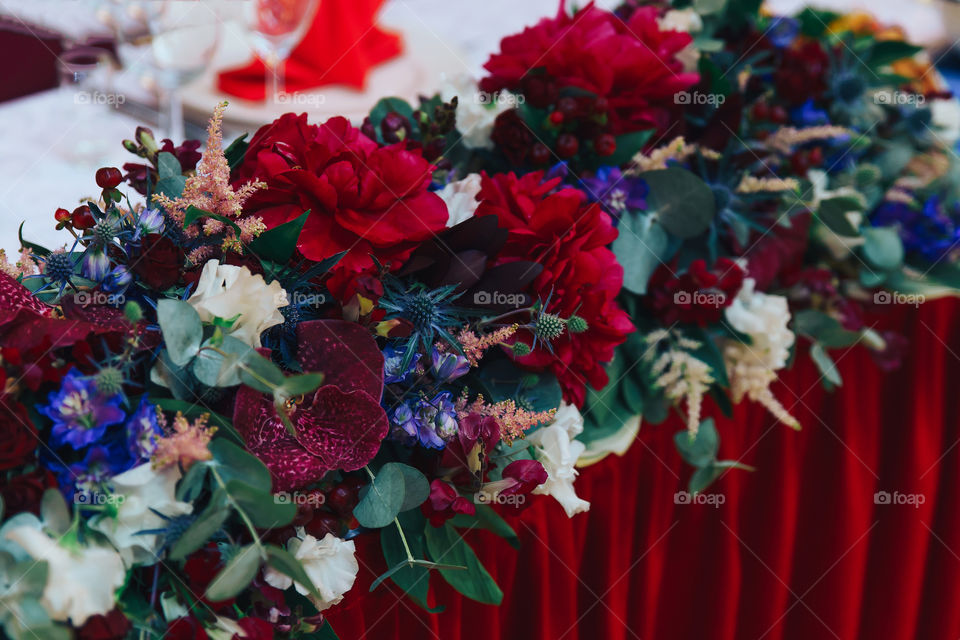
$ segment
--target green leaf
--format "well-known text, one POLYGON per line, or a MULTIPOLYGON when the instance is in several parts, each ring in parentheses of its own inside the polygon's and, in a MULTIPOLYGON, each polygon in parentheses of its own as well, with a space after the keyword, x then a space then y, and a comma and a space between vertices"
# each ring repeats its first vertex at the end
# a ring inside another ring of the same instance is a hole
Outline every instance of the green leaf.
POLYGON ((825 350, 822 344, 818 342, 814 342, 810 350, 811 357, 824 378, 833 385, 838 386, 842 386, 842 380, 838 370, 833 360, 825 350))
POLYGON ((337 634, 336 634, 328 620, 325 620, 320 629, 316 632, 315 637, 311 640, 340 640, 337 634))
POLYGON ((250 346, 238 339, 228 336, 223 336, 219 346, 214 349, 214 337, 209 338, 202 343, 199 351, 191 366, 193 373, 201 383, 212 387, 232 387, 241 384, 240 365, 253 350, 250 346), (226 356, 222 355, 218 350, 224 352, 226 356))
POLYGON ((324 373, 308 373, 286 377, 281 387, 282 392, 289 397, 295 397, 313 392, 322 384, 324 377, 324 373))
POLYGON ((234 597, 243 591, 252 581, 260 567, 261 559, 257 546, 252 544, 244 547, 234 554, 224 568, 219 572, 206 589, 206 597, 210 600, 216 602, 227 600, 234 597))
POLYGON ((867 261, 879 269, 890 271, 897 269, 902 265, 904 258, 904 248, 897 230, 893 227, 865 227, 862 231, 865 242, 862 248, 863 254, 867 261))
POLYGON ((243 359, 240 369, 240 380, 246 385, 256 390, 272 395, 278 389, 282 387, 285 381, 285 376, 278 366, 254 350, 250 350, 243 359))
POLYGON ((857 228, 855 228, 846 214, 849 211, 861 211, 863 203, 852 198, 838 197, 821 201, 817 214, 818 218, 823 221, 826 226, 839 236, 853 237, 859 235, 857 228))
POLYGON ((192 502, 197 499, 203 490, 205 480, 207 475, 208 467, 206 463, 199 462, 192 465, 178 483, 176 491, 176 499, 185 502, 192 502))
POLYGON ((924 49, 922 47, 913 45, 901 40, 882 40, 874 43, 867 63, 875 70, 879 67, 885 66, 901 59, 911 57, 924 49))
POLYGON ((265 490, 254 487, 239 479, 235 479, 226 483, 226 489, 227 493, 236 506, 243 511, 255 526, 260 529, 272 529, 285 526, 291 522, 296 515, 297 506, 291 502, 277 500, 269 489, 265 490))
POLYGON ((400 508, 401 512, 410 510, 418 506, 429 498, 430 490, 430 485, 425 475, 418 470, 408 465, 397 462, 389 462, 385 466, 393 466, 397 468, 403 476, 404 486, 404 492, 403 501, 400 508))
POLYGON ((201 320, 196 310, 189 304, 180 300, 162 299, 157 302, 157 316, 168 354, 172 363, 178 366, 184 366, 198 353, 203 333, 201 320))
POLYGON ((673 438, 677 449, 683 459, 694 467, 702 468, 710 466, 716 458, 719 447, 719 437, 712 418, 707 418, 701 422, 695 439, 691 439, 688 431, 677 432, 673 438))
POLYGON ((499 605, 504 597, 502 591, 477 558, 474 552, 453 526, 448 523, 441 527, 428 526, 425 530, 427 548, 434 561, 466 567, 466 571, 461 570, 439 569, 443 578, 461 594, 481 603, 499 605))
POLYGON ((647 199, 648 207, 656 213, 658 221, 671 234, 682 239, 692 238, 706 231, 713 221, 716 207, 713 192, 705 182, 691 172, 681 168, 670 168, 644 172, 639 175, 648 183, 649 193, 647 199))
POLYGON ((613 154, 602 159, 602 163, 607 166, 622 166, 631 160, 633 156, 640 152, 654 133, 653 129, 652 130, 638 131, 622 134, 616 137, 616 148, 613 154))
POLYGON ((156 192, 167 196, 173 199, 180 197, 185 187, 186 177, 182 175, 182 169, 180 163, 174 155, 168 152, 162 152, 158 154, 157 162, 158 166, 158 180, 156 186, 156 192))
POLYGON ((286 550, 277 546, 267 544, 266 549, 268 557, 267 564, 274 569, 289 577, 306 588, 316 597, 320 597, 319 593, 301 564, 293 555, 286 550))
POLYGON ((612 249, 624 270, 623 287, 629 291, 641 295, 646 294, 648 282, 652 274, 662 263, 668 252, 670 242, 666 231, 657 221, 655 215, 629 213, 622 216, 618 227, 619 233, 612 245, 612 249))
POLYGON ((63 496, 57 489, 48 489, 43 493, 41 505, 41 518, 45 526, 58 535, 56 536, 61 536, 67 532, 71 524, 70 512, 63 496))
POLYGON ((448 521, 456 528, 481 528, 490 531, 503 538, 516 549, 520 549, 520 541, 515 531, 491 506, 484 504, 477 504, 475 515, 457 514, 448 521))
POLYGON ((718 13, 722 11, 726 4, 726 0, 694 0, 693 5, 697 13, 701 15, 708 15, 718 13))
POLYGON ((226 506, 226 494, 219 488, 213 495, 210 502, 200 515, 173 544, 170 549, 169 556, 172 560, 181 560, 200 548, 215 534, 219 531, 231 512, 226 506))
POLYGON ((224 151, 224 155, 228 162, 230 169, 234 169, 242 163, 244 156, 249 145, 246 141, 248 134, 244 133, 232 141, 224 151))
POLYGON ((365 493, 354 510, 354 515, 362 526, 370 528, 381 528, 389 525, 400 512, 404 502, 405 477, 397 464, 388 464, 383 467, 368 487, 364 487, 365 493))
POLYGON ((260 258, 269 260, 278 264, 284 264, 288 262, 296 248, 299 236, 311 211, 307 210, 298 217, 273 228, 267 230, 262 233, 250 243, 249 247, 252 252, 260 258))
POLYGON ((812 309, 805 309, 794 314, 794 329, 797 333, 807 336, 828 348, 840 348, 855 344, 860 338, 859 332, 849 331, 844 328, 838 320, 820 311, 812 309))
MULTIPOLYGON (((421 565, 410 565, 397 526, 395 525, 382 528, 380 534, 381 546, 387 566, 391 567, 388 577, 420 606, 431 612, 437 612, 443 608, 431 609, 427 603, 429 587, 429 569, 421 565)), ((424 534, 426 520, 420 511, 409 511, 400 514, 398 518, 411 552, 415 558, 426 557, 426 544, 424 534)), ((371 592, 375 586, 371 586, 371 592)))
POLYGON ((27 241, 23 237, 23 227, 25 223, 22 221, 18 229, 18 238, 21 248, 30 250, 34 254, 40 257, 44 257, 50 254, 50 250, 40 245, 27 241))
POLYGON ((259 459, 232 441, 216 437, 208 446, 213 458, 212 464, 226 485, 233 479, 238 479, 255 488, 270 492, 272 488, 272 479, 269 470, 259 459))
POLYGON ((687 330, 689 337, 700 342, 701 346, 697 349, 691 352, 693 356, 710 366, 712 374, 718 385, 725 388, 729 388, 729 382, 726 371, 726 366, 722 354, 713 339, 708 332, 698 327, 687 330))

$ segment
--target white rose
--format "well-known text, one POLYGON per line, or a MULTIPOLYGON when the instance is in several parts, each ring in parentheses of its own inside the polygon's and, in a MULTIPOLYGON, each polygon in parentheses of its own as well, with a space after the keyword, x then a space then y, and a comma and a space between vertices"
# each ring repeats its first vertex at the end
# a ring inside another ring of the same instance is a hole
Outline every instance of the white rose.
POLYGON ((573 438, 583 431, 583 418, 575 406, 562 403, 552 423, 535 431, 526 438, 535 449, 535 455, 549 475, 547 481, 535 489, 533 493, 551 495, 560 503, 569 517, 589 510, 590 503, 578 497, 573 486, 577 473, 575 466, 578 459, 585 449, 585 445, 573 438))
POLYGON ((112 478, 111 482, 119 502, 116 519, 99 515, 90 526, 104 534, 119 551, 127 566, 153 564, 158 561, 157 553, 160 536, 153 534, 139 534, 140 531, 166 528, 167 522, 156 513, 171 517, 192 513, 193 505, 175 499, 176 485, 181 476, 179 469, 175 466, 155 471, 150 463, 145 463, 112 478))
POLYGON ((755 281, 751 278, 746 278, 735 300, 725 311, 726 320, 734 329, 751 337, 752 343, 746 347, 751 358, 771 370, 777 370, 785 367, 789 354, 789 349, 793 345, 795 336, 788 326, 791 317, 786 298, 782 296, 770 295, 755 291, 755 281))
POLYGON ((462 144, 470 148, 479 148, 492 149, 494 145, 491 139, 494 123, 498 115, 515 106, 511 100, 498 99, 480 92, 476 82, 467 75, 461 75, 445 83, 440 90, 441 97, 446 103, 456 96, 459 100, 456 112, 456 128, 463 135, 462 144))
POLYGON ((228 334, 255 348, 261 347, 260 334, 265 330, 285 321, 279 309, 288 305, 287 295, 278 281, 274 281, 267 285, 262 275, 253 275, 248 268, 229 265, 220 265, 218 260, 210 260, 204 266, 196 289, 187 302, 195 308, 203 321, 208 322, 216 316, 228 320, 238 316, 228 334))
MULTIPOLYGON (((321 596, 321 600, 310 596, 318 610, 322 611, 340 602, 344 594, 353 586, 359 567, 355 554, 355 545, 353 541, 345 541, 329 533, 321 541, 308 534, 301 538, 292 538, 288 543, 287 548, 302 565, 306 573, 321 596)), ((307 596, 310 592, 306 587, 268 566, 264 572, 264 578, 268 584, 283 591, 293 584, 299 593, 307 596)))
POLYGON ((472 218, 478 204, 476 197, 481 189, 481 178, 479 174, 473 173, 461 180, 448 183, 444 188, 436 192, 446 203, 449 216, 447 223, 448 228, 472 218))
POLYGON ((116 551, 103 547, 91 546, 68 549, 63 547, 41 530, 38 522, 36 526, 26 525, 16 527, 8 531, 5 537, 19 545, 32 559, 48 562, 48 575, 41 603, 52 619, 63 622, 70 621, 74 627, 81 627, 90 616, 109 613, 115 606, 115 592, 124 584, 126 573, 122 559, 116 551))

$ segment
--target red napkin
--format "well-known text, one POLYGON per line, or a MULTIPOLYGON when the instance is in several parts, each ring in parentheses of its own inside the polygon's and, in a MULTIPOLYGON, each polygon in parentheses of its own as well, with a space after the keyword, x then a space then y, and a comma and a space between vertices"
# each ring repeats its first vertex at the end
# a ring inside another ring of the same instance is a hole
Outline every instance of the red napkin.
MULTIPOLYGON (((321 0, 313 22, 302 41, 294 50, 286 63, 286 90, 291 93, 321 86, 337 84, 363 89, 368 72, 371 68, 400 54, 403 48, 400 35, 383 30, 375 24, 376 15, 384 0, 321 0)), ((259 59, 246 66, 220 73, 217 86, 222 92, 250 100, 265 100, 265 67, 259 59)))

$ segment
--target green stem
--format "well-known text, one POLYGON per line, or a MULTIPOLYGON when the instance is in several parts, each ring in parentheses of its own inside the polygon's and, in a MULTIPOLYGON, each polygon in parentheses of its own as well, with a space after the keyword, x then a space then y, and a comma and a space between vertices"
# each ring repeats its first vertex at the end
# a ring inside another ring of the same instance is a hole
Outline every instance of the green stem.
POLYGON ((209 469, 220 488, 222 488, 230 504, 243 520, 251 535, 258 552, 263 560, 267 561, 267 554, 265 549, 261 543, 255 527, 252 522, 244 511, 234 500, 227 489, 225 484, 214 466, 210 466, 209 469))
MULTIPOLYGON (((407 561, 411 566, 415 560, 401 525, 400 525, 398 517, 395 517, 393 521, 397 528, 399 535, 407 556, 407 561)), ((364 465, 364 469, 370 477, 371 481, 375 480, 375 476, 368 466, 364 465)))

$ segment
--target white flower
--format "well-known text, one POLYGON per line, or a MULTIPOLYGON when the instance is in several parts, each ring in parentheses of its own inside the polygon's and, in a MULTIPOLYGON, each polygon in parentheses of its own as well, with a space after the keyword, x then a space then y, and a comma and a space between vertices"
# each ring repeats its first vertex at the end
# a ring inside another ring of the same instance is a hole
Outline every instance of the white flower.
POLYGON ((124 584, 126 573, 122 559, 116 551, 103 547, 91 546, 68 549, 60 545, 40 529, 38 521, 37 526, 25 525, 16 527, 8 531, 5 537, 19 545, 31 558, 48 562, 48 575, 41 603, 52 619, 65 622, 69 620, 75 628, 82 626, 90 616, 107 613, 115 607, 115 591, 124 584))
POLYGON ((751 337, 753 343, 748 346, 752 358, 772 370, 779 370, 785 366, 795 338, 793 332, 788 328, 790 313, 786 298, 782 296, 770 295, 755 291, 755 281, 751 278, 746 278, 739 293, 733 302, 725 311, 726 320, 734 329, 751 337))
POLYGON ((466 147, 492 149, 494 145, 491 138, 494 122, 498 115, 514 106, 513 101, 504 99, 508 94, 502 94, 499 100, 493 96, 480 92, 476 82, 467 75, 459 75, 451 81, 447 81, 440 89, 441 98, 448 102, 455 96, 459 99, 456 111, 456 128, 463 135, 462 142, 466 147))
MULTIPOLYGON (((311 595, 311 599, 318 610, 322 611, 340 602, 343 596, 353 585, 359 569, 358 562, 355 557, 355 545, 353 541, 345 541, 329 533, 321 541, 308 534, 301 538, 292 538, 288 543, 287 548, 301 564, 321 596, 319 600, 311 595)), ((267 566, 264 573, 264 578, 268 584, 284 591, 293 584, 298 592, 306 596, 310 592, 305 586, 294 582, 291 578, 267 566)))
POLYGON ((217 317, 229 320, 237 317, 228 334, 255 348, 261 347, 260 333, 285 321, 279 309, 288 305, 287 295, 278 281, 274 281, 267 285, 262 275, 253 275, 248 268, 229 265, 220 265, 218 260, 210 260, 205 264, 195 291, 187 301, 196 309, 203 321, 207 322, 217 317))
POLYGON ((952 148, 960 137, 960 102, 954 97, 947 99, 934 99, 930 104, 932 123, 938 131, 938 136, 945 145, 952 148))
MULTIPOLYGON (((699 14, 692 8, 667 11, 658 21, 658 25, 661 30, 668 30, 692 33, 702 31, 703 23, 699 14)), ((692 41, 682 50, 676 54, 676 59, 683 64, 684 72, 697 71, 700 53, 692 41)))
POLYGON ((154 470, 151 463, 145 463, 112 478, 111 482, 119 503, 116 518, 101 516, 94 520, 91 526, 105 535, 121 554, 127 566, 153 564, 158 561, 157 553, 160 535, 152 534, 139 534, 140 531, 165 528, 168 523, 155 512, 171 517, 192 513, 192 504, 179 501, 175 498, 176 485, 182 475, 175 465, 161 470, 154 470))
POLYGON ((478 204, 476 197, 481 189, 481 178, 479 174, 473 173, 461 180, 448 183, 444 188, 436 192, 446 203, 449 216, 447 223, 448 228, 472 218, 478 204))
POLYGON ((528 442, 534 447, 536 456, 548 474, 547 481, 535 489, 533 493, 552 495, 563 507, 568 517, 589 510, 590 503, 578 497, 573 486, 577 473, 575 466, 578 459, 585 449, 585 445, 573 438, 583 431, 583 419, 576 406, 562 403, 551 424, 539 429, 527 437, 528 442))

